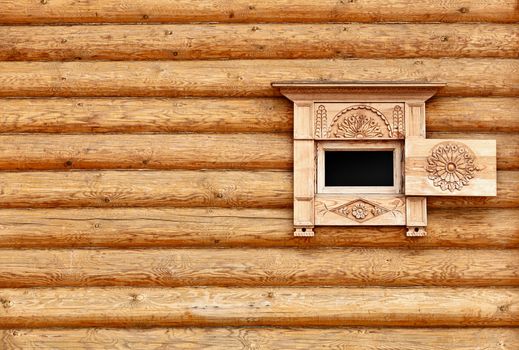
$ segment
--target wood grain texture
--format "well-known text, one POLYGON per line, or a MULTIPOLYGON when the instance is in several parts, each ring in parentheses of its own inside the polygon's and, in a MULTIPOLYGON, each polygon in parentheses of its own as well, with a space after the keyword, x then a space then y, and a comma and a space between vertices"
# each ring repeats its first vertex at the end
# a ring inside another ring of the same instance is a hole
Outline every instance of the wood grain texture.
POLYGON ((468 208, 485 207, 519 207, 519 172, 515 171, 499 171, 497 174, 497 196, 493 197, 428 197, 428 207, 440 209, 445 208, 464 207, 468 208))
POLYGON ((141 0, 93 0, 86 2, 78 0, 59 0, 39 2, 28 0, 1 0, 0 5, 2 16, 1 23, 8 24, 75 23, 82 22, 104 23, 161 22, 288 22, 380 22, 384 21, 393 22, 411 21, 454 22, 462 21, 467 22, 514 22, 519 20, 515 0, 497 0, 490 2, 459 0, 440 2, 433 0, 422 0, 414 2, 414 7, 404 0, 383 1, 379 0, 340 2, 332 0, 323 0, 318 3, 307 0, 302 0, 295 3, 289 0, 252 2, 248 0, 230 0, 223 2, 215 0, 200 2, 185 0, 170 1, 166 0, 145 1, 141 0))
POLYGON ((504 170, 515 170, 519 169, 519 133, 480 133, 458 132, 427 132, 427 138, 436 139, 461 139, 490 140, 496 140, 497 162, 497 169, 504 170))
POLYGON ((87 250, 81 249, 49 250, 24 250, 22 255, 17 249, 3 249, 0 258, 0 287, 111 286, 169 286, 371 286, 519 286, 519 266, 517 262, 519 252, 515 250, 482 250, 432 249, 416 250, 352 248, 330 249, 284 249, 274 248, 252 249, 177 249, 87 250))
POLYGON ((94 135, 0 135, 0 170, 53 170, 76 169, 292 169, 292 137, 286 134, 262 134, 179 134, 113 135, 104 134, 94 135))
POLYGON ((36 29, 31 26, 0 26, 0 37, 5 38, 0 44, 0 61, 59 61, 82 60, 184 60, 207 59, 240 59, 333 58, 355 58, 471 57, 519 58, 519 28, 510 24, 354 24, 249 24, 132 25, 74 26, 41 26, 36 29))
POLYGON ((480 131, 495 132, 519 132, 519 99, 515 98, 476 98, 478 97, 444 98, 440 97, 438 98, 433 98, 426 103, 426 116, 427 130, 434 132, 438 131, 461 132, 476 132, 480 131))
MULTIPOLYGON (((137 171, 108 170, 104 171, 74 171, 52 172, 43 171, 17 172, 0 172, 0 208, 59 207, 159 207, 163 206, 182 207, 245 207, 268 208, 291 207, 293 203, 292 173, 288 171, 235 171, 199 170, 155 171, 145 170, 137 171)), ((429 208, 462 208, 519 207, 519 171, 499 171, 497 179, 497 197, 430 197, 428 202, 429 208)))
POLYGON ((221 349, 241 349, 246 348, 262 350, 280 348, 289 350, 324 349, 334 348, 353 350, 383 350, 388 349, 411 350, 469 350, 479 349, 494 350, 513 350, 519 347, 519 328, 438 328, 434 329, 380 328, 274 328, 244 327, 242 328, 180 328, 124 329, 89 328, 75 329, 24 329, 0 330, 0 345, 4 350, 25 349, 121 349, 200 348, 212 350, 221 349))
POLYGON ((519 248, 519 209, 460 209, 430 210, 428 214, 428 236, 419 238, 405 237, 405 227, 316 227, 316 236, 310 239, 293 237, 292 210, 284 209, 166 208, 103 208, 61 209, 0 209, 0 248, 50 248, 93 247, 130 248, 141 247, 329 247, 402 247, 415 249, 446 247, 499 249, 508 248, 519 248))
MULTIPOLYGON (((220 133, 245 132, 292 132, 292 103, 284 98, 14 98, 0 99, 0 132, 17 133, 31 132, 44 133, 102 133, 117 132, 124 133, 147 132, 216 132, 220 133)), ((519 98, 481 97, 442 97, 434 98, 426 104, 427 114, 427 130, 433 132, 519 132, 519 98)))
POLYGON ((515 288, 322 288, 315 287, 297 288, 262 288, 186 287, 182 288, 42 288, 30 289, 20 288, 0 290, 1 309, 0 318, 0 328, 42 327, 94 327, 209 326, 413 326, 417 327, 436 326, 466 327, 471 326, 505 326, 510 327, 519 325, 519 290, 515 288))
POLYGON ((76 133, 81 132, 97 133, 118 132, 126 133, 143 132, 216 132, 220 133, 235 132, 292 132, 292 103, 284 98, 186 98, 182 99, 168 98, 58 98, 13 99, 0 99, 0 132, 76 133))
POLYGON ((138 206, 192 206, 221 207, 288 207, 292 205, 292 177, 290 172, 272 171, 214 171, 195 170, 191 171, 106 171, 36 172, 0 172, 0 207, 52 207, 59 206, 72 207, 93 206, 97 207, 138 206))
POLYGON ((446 59, 402 59, 264 60, 190 61, 167 61, 69 62, 5 62, 0 67, 0 97, 75 96, 256 96, 279 96, 279 91, 271 86, 272 82, 289 80, 382 81, 443 82, 448 84, 437 93, 443 96, 519 96, 519 59, 446 59))
POLYGON ((496 158, 496 140, 464 140, 458 141, 454 139, 421 139, 416 138, 405 141, 405 195, 432 196, 496 196, 497 181, 496 158), (443 176, 447 172, 442 169, 443 161, 448 171, 453 170, 459 177, 443 176), (475 165, 469 174, 469 161, 475 165), (465 173, 458 170, 467 169, 465 173))
MULTIPOLYGON (((292 136, 287 134, 249 134, 195 134, 109 135, 105 134, 93 135, 21 135, 0 135, 0 170, 56 170, 79 169, 253 169, 292 169, 293 145, 292 136)), ((497 140, 497 170, 519 170, 519 134, 501 133, 447 133, 435 132, 428 134, 428 138, 492 140, 497 140)))

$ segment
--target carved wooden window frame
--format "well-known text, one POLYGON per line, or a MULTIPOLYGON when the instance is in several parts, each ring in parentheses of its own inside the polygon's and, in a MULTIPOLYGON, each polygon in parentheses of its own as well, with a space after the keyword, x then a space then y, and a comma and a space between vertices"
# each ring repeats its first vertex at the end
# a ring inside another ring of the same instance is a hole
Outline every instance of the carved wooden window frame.
POLYGON ((282 82, 271 84, 294 103, 294 236, 314 236, 314 226, 332 226, 398 225, 407 226, 407 236, 425 236, 427 223, 427 196, 496 196, 496 140, 436 139, 426 139, 425 104, 444 84, 432 83, 359 83, 337 82, 282 82), (404 168, 402 173, 403 183, 400 193, 360 193, 356 191, 349 193, 320 193, 317 182, 318 164, 317 147, 322 142, 364 142, 369 139, 382 143, 393 141, 403 142, 404 168), (360 112, 346 114, 355 109, 360 112), (392 110, 387 109, 389 104, 394 106, 392 110), (450 157, 450 161, 441 158, 450 157))

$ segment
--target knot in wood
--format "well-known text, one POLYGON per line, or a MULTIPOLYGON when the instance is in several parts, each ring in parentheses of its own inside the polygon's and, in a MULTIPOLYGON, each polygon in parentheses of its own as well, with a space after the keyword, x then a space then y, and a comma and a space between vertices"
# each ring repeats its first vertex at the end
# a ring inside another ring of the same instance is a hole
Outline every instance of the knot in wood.
POLYGON ((7 309, 13 306, 14 304, 13 302, 9 300, 4 298, 0 298, 0 302, 5 309, 7 309))
POLYGON ((145 297, 143 296, 145 295, 139 294, 132 294, 131 297, 132 301, 139 302, 143 301, 145 297))

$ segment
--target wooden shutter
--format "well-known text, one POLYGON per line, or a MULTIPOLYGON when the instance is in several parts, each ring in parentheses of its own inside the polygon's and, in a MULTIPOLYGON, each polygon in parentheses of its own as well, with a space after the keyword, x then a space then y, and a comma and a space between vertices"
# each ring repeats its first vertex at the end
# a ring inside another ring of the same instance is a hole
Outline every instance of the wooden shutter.
POLYGON ((405 194, 413 196, 496 196, 496 140, 437 139, 408 138, 405 143, 405 194))

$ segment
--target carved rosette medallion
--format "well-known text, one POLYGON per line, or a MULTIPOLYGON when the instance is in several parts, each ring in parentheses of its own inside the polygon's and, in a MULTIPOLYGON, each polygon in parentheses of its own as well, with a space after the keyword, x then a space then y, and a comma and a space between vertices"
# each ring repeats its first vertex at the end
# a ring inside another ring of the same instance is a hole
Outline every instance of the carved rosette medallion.
POLYGON ((467 146, 460 142, 448 141, 450 142, 443 142, 437 145, 432 149, 431 154, 427 159, 426 170, 428 174, 428 178, 432 181, 434 186, 441 188, 442 191, 447 191, 454 192, 455 190, 459 191, 465 186, 469 184, 470 179, 474 178, 476 172, 480 170, 475 163, 476 158, 472 150, 467 146))
POLYGON ((393 138, 393 130, 387 118, 377 109, 367 105, 355 105, 347 108, 338 113, 333 120, 328 131, 327 137, 332 138, 379 138, 383 137, 386 129, 388 137, 393 138))
POLYGON ((364 222, 373 218, 391 211, 375 203, 373 203, 364 199, 358 199, 328 210, 336 214, 350 219, 359 222, 364 222))

